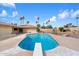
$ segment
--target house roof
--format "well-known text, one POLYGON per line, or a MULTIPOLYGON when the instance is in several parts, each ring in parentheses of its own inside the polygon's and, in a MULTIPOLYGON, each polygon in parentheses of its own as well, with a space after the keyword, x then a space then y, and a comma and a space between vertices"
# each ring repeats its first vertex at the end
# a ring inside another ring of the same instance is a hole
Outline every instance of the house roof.
POLYGON ((8 26, 13 27, 11 26, 16 26, 18 25, 12 24, 11 24, 4 22, 0 22, 0 26, 8 26))
POLYGON ((36 28, 36 26, 28 24, 29 25, 19 25, 11 24, 3 22, 0 22, 0 26, 8 26, 18 28, 36 28))
POLYGON ((28 29, 32 28, 32 29, 37 27, 33 25, 21 25, 17 27, 22 28, 30 28, 28 29))
POLYGON ((0 25, 9 25, 9 24, 4 22, 0 22, 0 25))

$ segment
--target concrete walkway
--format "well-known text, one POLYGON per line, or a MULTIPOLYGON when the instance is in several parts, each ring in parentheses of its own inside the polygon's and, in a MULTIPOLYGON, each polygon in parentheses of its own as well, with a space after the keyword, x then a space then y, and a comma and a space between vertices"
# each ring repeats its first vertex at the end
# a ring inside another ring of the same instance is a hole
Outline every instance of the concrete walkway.
POLYGON ((1 52, 0 51, 0 56, 16 56, 16 55, 20 56, 24 55, 23 56, 25 55, 30 56, 32 55, 32 51, 25 50, 20 48, 21 47, 16 47, 14 48, 10 48, 12 49, 5 50, 1 52))
POLYGON ((74 38, 70 37, 68 37, 57 35, 51 34, 51 35, 59 44, 61 46, 72 49, 73 50, 79 51, 79 46, 78 48, 79 44, 79 39, 74 38))
POLYGON ((76 51, 62 46, 58 46, 57 48, 47 51, 44 53, 48 56, 79 56, 79 51, 76 51))
MULTIPOLYGON (((65 47, 59 46, 51 50, 47 51, 45 51, 45 55, 48 56, 79 56, 79 52, 65 47)), ((14 48, 10 48, 12 49, 5 50, 1 52, 0 51, 0 56, 32 56, 33 54, 33 52, 31 51, 25 50, 20 48, 20 47, 16 47, 14 48)), ((36 52, 36 54, 37 54, 37 53, 36 52)))
POLYGON ((0 42, 0 55, 10 55, 8 56, 13 55, 15 55, 20 56, 18 55, 23 56, 25 55, 28 56, 32 55, 32 51, 30 52, 31 51, 26 51, 18 47, 18 45, 26 36, 26 34, 24 34, 14 37, 1 41, 0 42))
POLYGON ((16 45, 17 47, 19 43, 25 38, 26 34, 24 34, 14 37, 1 41, 0 42, 0 51, 6 50, 12 48, 16 47, 16 45))

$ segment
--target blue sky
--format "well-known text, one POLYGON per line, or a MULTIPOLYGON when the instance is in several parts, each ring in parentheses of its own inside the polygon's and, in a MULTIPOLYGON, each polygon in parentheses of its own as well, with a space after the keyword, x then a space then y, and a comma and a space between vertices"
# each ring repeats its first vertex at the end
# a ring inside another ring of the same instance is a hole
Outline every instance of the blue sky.
POLYGON ((35 20, 35 16, 39 16, 40 18, 40 23, 41 25, 44 21, 44 23, 49 20, 52 21, 48 24, 50 24, 54 27, 57 27, 65 25, 63 24, 71 23, 75 25, 76 25, 76 18, 75 20, 76 15, 79 15, 79 4, 74 3, 70 4, 66 3, 58 3, 60 4, 56 3, 34 3, 36 4, 32 3, 18 3, 14 4, 10 3, 12 4, 8 4, 2 3, 4 4, 0 4, 0 22, 5 22, 14 23, 18 23, 19 25, 20 22, 19 17, 21 16, 25 16, 25 18, 24 22, 26 23, 26 21, 30 21, 31 24, 35 24, 36 18, 35 20))

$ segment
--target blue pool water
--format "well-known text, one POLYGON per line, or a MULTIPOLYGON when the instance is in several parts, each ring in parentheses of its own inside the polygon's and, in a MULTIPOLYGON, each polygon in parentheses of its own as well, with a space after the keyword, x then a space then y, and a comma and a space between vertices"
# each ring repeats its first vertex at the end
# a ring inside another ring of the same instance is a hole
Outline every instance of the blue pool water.
POLYGON ((40 42, 42 46, 42 50, 44 51, 52 49, 58 46, 58 45, 57 41, 48 34, 36 33, 38 34, 31 34, 27 35, 25 39, 19 43, 19 47, 21 47, 23 49, 33 51, 35 46, 35 43, 40 42))

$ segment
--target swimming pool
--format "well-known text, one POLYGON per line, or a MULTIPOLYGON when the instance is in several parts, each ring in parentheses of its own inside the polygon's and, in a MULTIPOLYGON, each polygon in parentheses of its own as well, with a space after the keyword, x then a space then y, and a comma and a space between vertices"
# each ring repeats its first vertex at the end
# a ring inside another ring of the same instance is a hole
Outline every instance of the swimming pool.
POLYGON ((38 33, 36 34, 30 34, 26 36, 26 38, 19 43, 19 47, 21 47, 23 49, 33 51, 35 46, 35 42, 36 43, 40 42, 42 46, 42 50, 45 51, 52 49, 58 46, 58 45, 57 41, 48 34, 38 33))

